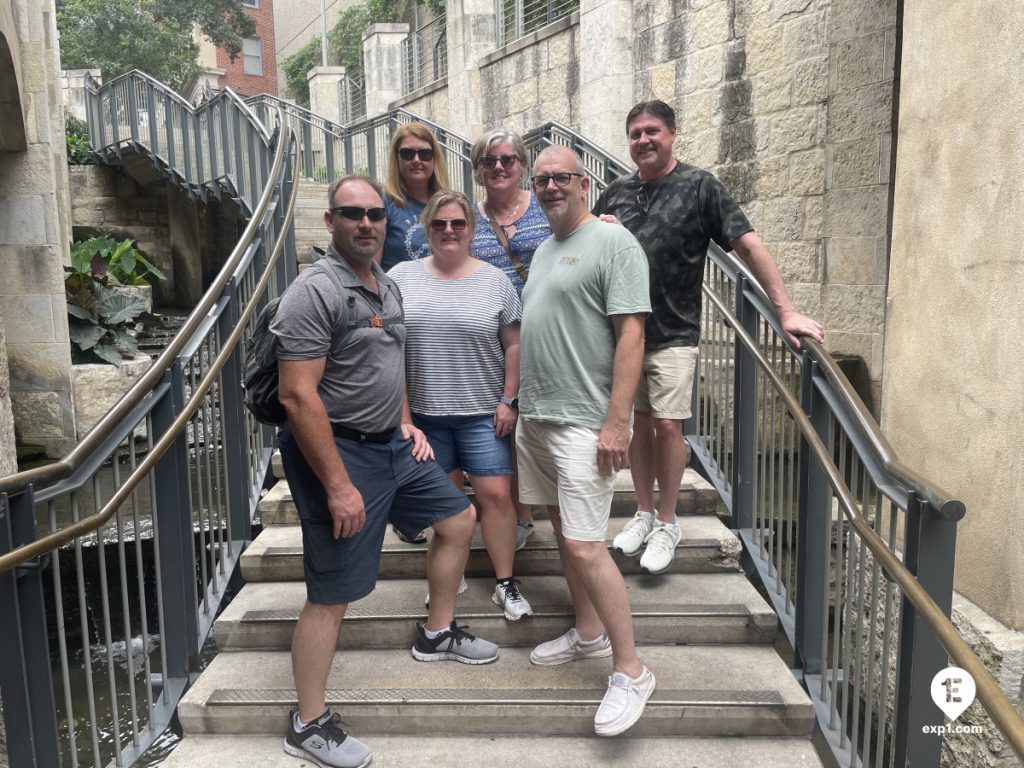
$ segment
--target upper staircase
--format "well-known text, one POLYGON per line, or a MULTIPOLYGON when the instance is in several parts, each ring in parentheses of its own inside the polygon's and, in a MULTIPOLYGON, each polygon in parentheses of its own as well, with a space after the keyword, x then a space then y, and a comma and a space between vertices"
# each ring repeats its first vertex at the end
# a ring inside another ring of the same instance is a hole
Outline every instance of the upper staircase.
MULTIPOLYGON (((535 615, 510 623, 490 600, 495 580, 478 532, 474 538, 466 571, 469 588, 457 601, 457 619, 475 633, 501 645, 499 661, 485 667, 417 662, 410 655, 417 620, 425 619, 425 546, 402 543, 389 528, 382 551, 380 580, 374 592, 348 609, 328 683, 328 703, 375 752, 375 766, 446 764, 540 766, 610 765, 634 758, 649 766, 820 766, 809 739, 814 719, 812 703, 773 647, 779 629, 776 614, 739 570, 740 542, 715 516, 716 492, 690 469, 683 480, 680 507, 683 535, 670 572, 656 577, 638 573, 637 559, 613 555, 625 575, 640 654, 657 676, 659 686, 640 721, 624 736, 607 741, 593 735, 593 716, 605 690, 611 659, 585 660, 553 668, 530 665, 529 650, 572 626, 573 614, 550 523, 539 514, 534 533, 516 557, 516 570, 535 615)), ((290 766, 302 763, 283 754, 281 743, 295 699, 289 650, 292 631, 303 602, 301 533, 287 483, 281 479, 259 505, 264 530, 242 556, 241 569, 247 583, 215 623, 214 635, 219 653, 179 704, 178 714, 185 737, 164 764, 170 768, 241 765, 290 766)), ((622 528, 636 504, 627 473, 620 475, 608 541, 622 528)))

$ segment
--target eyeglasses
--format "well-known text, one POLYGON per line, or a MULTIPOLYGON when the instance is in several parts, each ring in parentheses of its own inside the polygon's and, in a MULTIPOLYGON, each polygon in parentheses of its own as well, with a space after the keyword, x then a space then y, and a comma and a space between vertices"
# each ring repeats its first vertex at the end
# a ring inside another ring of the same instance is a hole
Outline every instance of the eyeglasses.
POLYGON ((432 161, 434 156, 434 150, 430 148, 422 148, 418 149, 407 147, 398 148, 398 154, 401 159, 409 162, 418 156, 419 160, 425 162, 432 161))
POLYGON ((645 215, 648 213, 650 205, 649 195, 645 186, 641 186, 636 199, 638 208, 645 215))
POLYGON ((494 168, 499 161, 505 169, 515 166, 519 161, 519 157, 515 155, 503 155, 499 156, 485 155, 479 158, 477 162, 479 166, 489 169, 494 168))
POLYGON ((379 222, 386 218, 386 209, 382 207, 365 208, 356 206, 339 206, 330 209, 331 215, 339 215, 344 218, 356 222, 361 222, 364 217, 368 218, 372 222, 379 222))
POLYGON ((429 224, 432 231, 439 233, 445 232, 449 224, 454 232, 459 232, 464 231, 468 225, 467 219, 433 219, 429 224))
POLYGON ((539 190, 546 188, 550 181, 554 181, 557 187, 563 188, 569 185, 573 177, 578 177, 582 178, 584 174, 573 172, 562 172, 549 175, 545 174, 539 174, 531 177, 531 181, 534 187, 539 190))

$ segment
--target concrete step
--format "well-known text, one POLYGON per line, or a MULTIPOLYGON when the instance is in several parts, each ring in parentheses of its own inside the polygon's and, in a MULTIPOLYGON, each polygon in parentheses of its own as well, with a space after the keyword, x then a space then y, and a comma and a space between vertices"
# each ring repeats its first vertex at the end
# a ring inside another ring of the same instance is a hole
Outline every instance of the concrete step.
MULTIPOLYGON (((507 734, 511 722, 519 732, 533 736, 593 736, 593 715, 605 692, 611 659, 586 659, 556 667, 536 667, 528 661, 529 648, 506 648, 494 664, 473 667, 452 662, 420 663, 406 650, 346 650, 335 655, 328 681, 327 702, 356 733, 492 735, 507 734)), ((814 717, 810 701, 789 670, 770 646, 719 646, 650 645, 640 648, 642 657, 659 681, 644 716, 630 731, 629 736, 810 736, 814 717)), ((280 733, 295 702, 290 655, 287 651, 242 651, 217 655, 179 704, 178 714, 184 733, 280 733)))
MULTIPOLYGON (((822 765, 809 740, 797 738, 638 738, 623 736, 613 739, 554 737, 532 738, 532 734, 506 734, 513 729, 507 726, 492 736, 435 737, 424 734, 412 736, 389 736, 360 731, 354 734, 374 750, 373 768, 447 767, 453 764, 494 768, 625 768, 740 768, 746 766, 761 768, 818 768, 822 765)), ((283 724, 279 735, 188 735, 161 764, 164 768, 297 768, 311 763, 298 761, 282 752, 283 724)))
MULTIPOLYGON (((671 571, 675 573, 718 573, 739 571, 740 540, 714 516, 697 515, 681 518, 682 538, 676 549, 671 571)), ((266 527, 241 556, 242 574, 247 581, 290 581, 303 579, 301 532, 298 525, 272 525, 266 527)), ((518 577, 560 574, 561 565, 550 521, 537 519, 533 534, 516 556, 515 569, 518 577)), ((425 546, 401 542, 389 525, 383 542, 380 570, 380 578, 425 578, 425 546)), ((494 574, 478 528, 473 538, 466 572, 468 576, 494 574)), ((613 557, 623 573, 632 574, 639 573, 639 559, 613 552, 613 557)), ((609 526, 609 543, 627 522, 627 518, 611 518, 609 526)))
MULTIPOLYGON (((713 487, 695 471, 687 468, 681 481, 677 512, 680 516, 713 514, 717 509, 718 497, 713 487)), ((287 480, 279 480, 258 503, 257 514, 262 525, 279 524, 294 524, 299 521, 287 480)), ((632 517, 636 510, 635 490, 628 469, 617 474, 611 513, 612 517, 632 517)), ((538 507, 536 511, 537 517, 546 517, 543 507, 538 507)), ((473 499, 472 488, 466 487, 468 498, 473 499)))
MULTIPOLYGON (((641 644, 772 643, 777 633, 777 616, 741 573, 705 574, 669 574, 657 576, 635 575, 625 576, 631 604, 636 641, 641 644)), ((457 599, 457 617, 475 632, 503 647, 519 646, 534 647, 543 638, 559 636, 573 625, 573 616, 567 584, 562 576, 531 576, 522 580, 522 592, 532 605, 534 615, 511 623, 491 600, 495 580, 485 577, 468 579, 469 589, 457 599)), ((257 582, 246 585, 217 619, 214 632, 218 650, 289 648, 295 623, 305 600, 305 585, 300 582, 257 582)), ((405 648, 415 640, 413 625, 427 615, 423 604, 426 582, 421 579, 380 580, 373 594, 349 607, 338 648, 405 648)))

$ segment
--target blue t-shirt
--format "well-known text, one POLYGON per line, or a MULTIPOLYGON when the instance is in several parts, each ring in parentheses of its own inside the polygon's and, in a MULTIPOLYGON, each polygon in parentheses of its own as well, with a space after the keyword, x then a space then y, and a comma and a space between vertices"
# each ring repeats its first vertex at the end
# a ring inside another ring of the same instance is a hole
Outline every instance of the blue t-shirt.
POLYGON ((397 206, 385 192, 383 197, 388 223, 382 258, 381 267, 386 271, 395 265, 403 261, 420 259, 430 255, 430 248, 426 238, 426 232, 419 219, 426 203, 410 198, 406 202, 404 207, 397 206))
MULTIPOLYGON (((511 251, 529 268, 536 248, 552 234, 546 217, 535 196, 531 191, 529 204, 523 215, 515 222, 516 230, 511 238, 508 238, 511 251)), ((518 293, 522 293, 524 283, 500 241, 487 217, 480 215, 478 207, 476 225, 471 246, 472 255, 501 269, 510 278, 518 293)))

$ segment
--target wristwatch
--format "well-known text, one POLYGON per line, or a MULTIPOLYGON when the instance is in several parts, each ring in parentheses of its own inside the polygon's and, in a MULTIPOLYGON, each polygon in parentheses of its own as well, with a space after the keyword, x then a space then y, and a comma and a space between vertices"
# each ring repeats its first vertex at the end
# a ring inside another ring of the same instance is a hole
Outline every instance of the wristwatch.
POLYGON ((514 410, 518 411, 519 407, 519 402, 518 397, 510 397, 502 396, 500 399, 500 403, 508 406, 514 410))

